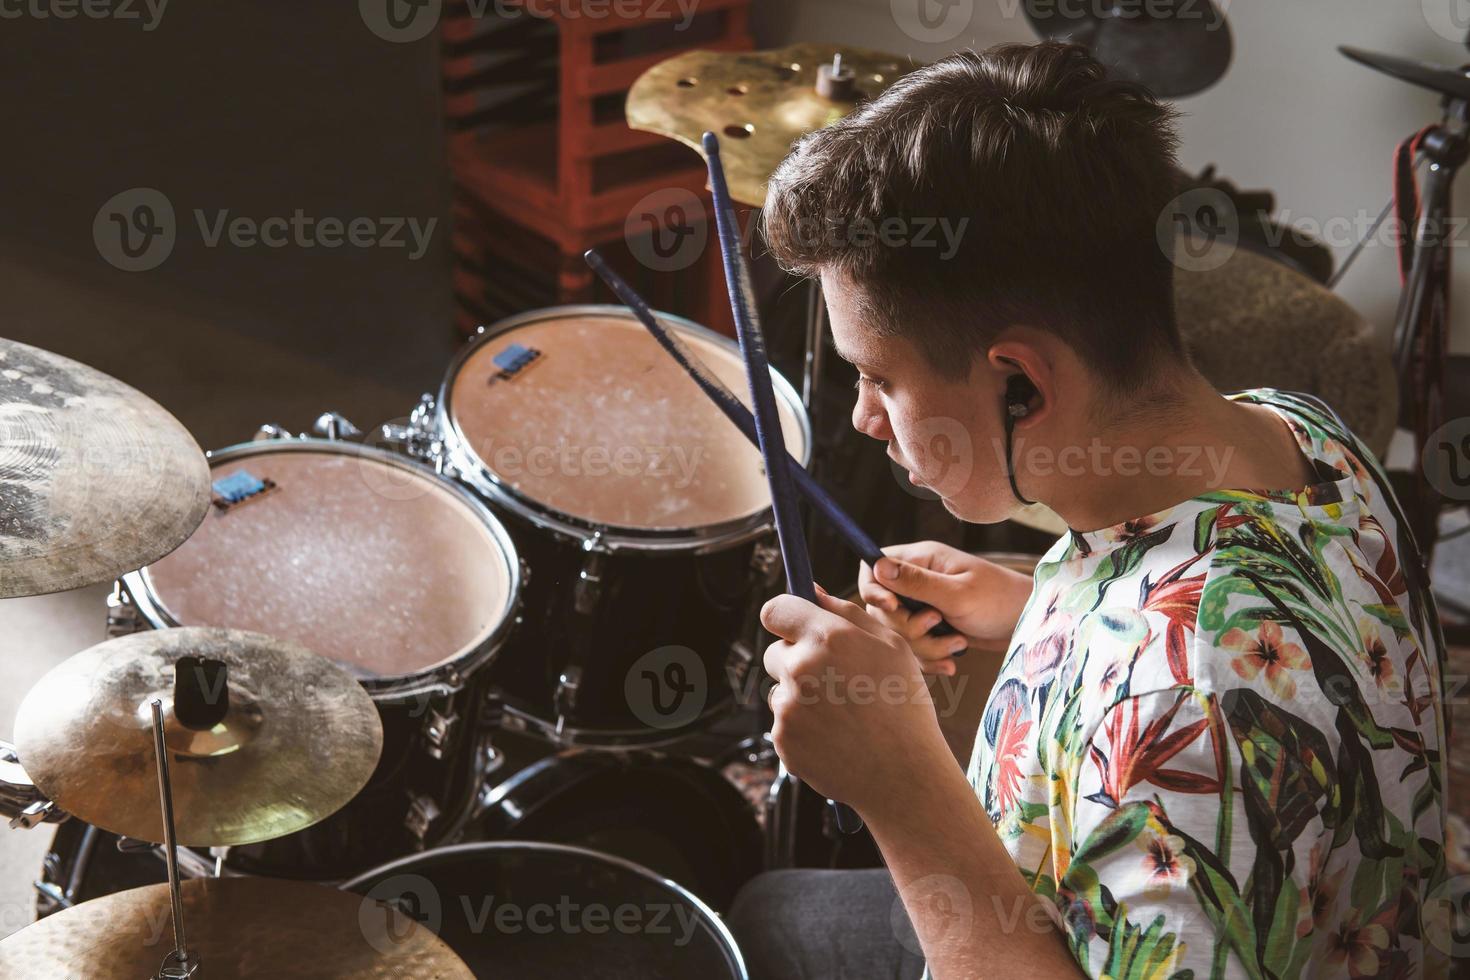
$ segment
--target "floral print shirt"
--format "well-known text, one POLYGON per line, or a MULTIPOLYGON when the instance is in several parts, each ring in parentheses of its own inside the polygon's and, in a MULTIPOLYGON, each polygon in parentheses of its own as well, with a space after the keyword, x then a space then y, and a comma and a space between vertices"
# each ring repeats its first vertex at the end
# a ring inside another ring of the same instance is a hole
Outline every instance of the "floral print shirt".
POLYGON ((1416 560, 1378 464, 1330 414, 1305 398, 1261 389, 1236 396, 1271 408, 1284 418, 1322 481, 1297 492, 1221 491, 1103 531, 1071 534, 1056 543, 1036 569, 1034 587, 987 705, 970 768, 970 780, 1024 878, 1051 902, 1082 972, 1096 978, 1182 978, 1409 977, 1445 975, 1452 939, 1434 913, 1445 897, 1442 641, 1429 594, 1405 563, 1416 560))

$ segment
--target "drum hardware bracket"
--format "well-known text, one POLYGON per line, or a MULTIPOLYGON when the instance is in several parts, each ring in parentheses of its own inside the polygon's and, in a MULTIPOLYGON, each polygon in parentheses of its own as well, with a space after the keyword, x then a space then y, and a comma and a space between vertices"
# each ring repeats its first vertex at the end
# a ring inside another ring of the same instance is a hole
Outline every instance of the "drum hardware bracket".
POLYGON ((569 665, 559 676, 554 701, 557 713, 556 731, 559 736, 564 730, 566 718, 575 710, 582 674, 581 666, 569 665))
POLYGON ((751 568, 760 579, 767 585, 774 584, 781 569, 781 557, 779 549, 775 544, 767 542, 759 542, 752 551, 751 568))
POLYGON ((404 821, 404 825, 414 839, 419 850, 424 847, 429 830, 434 821, 441 815, 442 811, 435 799, 423 794, 411 794, 409 808, 404 821))
POLYGON ((445 705, 447 713, 441 712, 437 706, 430 706, 427 711, 423 731, 428 744, 427 753, 430 757, 439 760, 443 758, 445 751, 460 720, 458 715, 452 711, 448 711, 445 705))
POLYGON ((437 404, 433 395, 424 393, 410 414, 406 425, 386 423, 379 427, 379 435, 382 440, 400 447, 409 456, 423 460, 435 460, 437 469, 443 472, 442 462, 443 446, 435 431, 437 404))
POLYGON ((282 426, 272 423, 263 423, 256 431, 251 441, 289 440, 297 438, 294 434, 282 426))
POLYGON ((30 804, 18 814, 10 819, 9 826, 13 829, 20 829, 29 830, 46 822, 59 822, 68 818, 68 815, 56 808, 54 802, 49 800, 40 800, 30 804))
POLYGON ((609 551, 603 541, 603 534, 599 529, 585 540, 582 546, 585 556, 574 592, 574 606, 577 613, 590 616, 595 610, 602 596, 602 575, 605 558, 609 551))
POLYGON ((107 599, 107 610, 106 631, 109 639, 140 632, 143 627, 142 618, 131 596, 120 581, 114 583, 113 588, 107 599))
POLYGON ((320 436, 329 440, 336 441, 355 438, 362 435, 362 431, 343 415, 337 411, 328 410, 319 415, 312 425, 313 431, 320 436))

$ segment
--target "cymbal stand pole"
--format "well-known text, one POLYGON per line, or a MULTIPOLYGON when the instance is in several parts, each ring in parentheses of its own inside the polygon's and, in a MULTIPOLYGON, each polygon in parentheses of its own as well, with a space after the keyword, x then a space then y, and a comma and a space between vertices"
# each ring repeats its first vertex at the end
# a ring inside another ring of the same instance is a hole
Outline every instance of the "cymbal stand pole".
POLYGON ((1462 99, 1446 99, 1446 123, 1429 130, 1420 149, 1429 162, 1421 193, 1423 208, 1415 235, 1410 273, 1402 293, 1394 332, 1394 358, 1401 392, 1413 392, 1412 404, 1401 396, 1401 423, 1414 434, 1416 464, 1412 488, 1404 502, 1413 534, 1426 561, 1431 558, 1438 533, 1438 518, 1443 498, 1424 476, 1429 437, 1444 423, 1444 359, 1448 341, 1450 262, 1453 252, 1452 187, 1460 168, 1470 159, 1470 103, 1462 99))
POLYGON ((161 700, 156 698, 151 701, 152 720, 165 841, 164 842, 171 898, 175 949, 166 957, 158 975, 158 980, 187 980, 196 974, 199 963, 187 949, 177 854, 176 831, 164 729, 161 700))

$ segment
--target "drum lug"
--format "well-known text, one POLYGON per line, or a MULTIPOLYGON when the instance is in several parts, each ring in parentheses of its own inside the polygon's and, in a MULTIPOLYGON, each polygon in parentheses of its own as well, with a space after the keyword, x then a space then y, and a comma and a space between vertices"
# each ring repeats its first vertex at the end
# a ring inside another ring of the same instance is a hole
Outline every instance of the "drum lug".
POLYGON ((559 734, 564 724, 564 719, 572 714, 576 706, 583 669, 577 665, 569 665, 559 677, 554 701, 558 720, 557 728, 559 734))
POLYGON ((427 745, 427 754, 432 758, 438 760, 443 758, 459 720, 458 714, 452 711, 441 712, 437 707, 430 707, 427 712, 423 730, 427 745))
POLYGON ((578 614, 589 615, 595 611, 602 595, 602 575, 603 567, 608 550, 603 544, 601 531, 595 531, 592 536, 584 541, 582 548, 585 557, 574 591, 574 608, 578 614))
POLYGON ((272 423, 264 423, 255 432, 252 441, 288 440, 296 438, 290 431, 279 425, 272 423))
POLYGON ((442 445, 435 432, 437 405, 433 395, 425 393, 410 414, 406 425, 386 423, 380 427, 380 438, 387 443, 398 446, 407 455, 423 460, 436 460, 436 468, 443 472, 442 445))
POLYGON ((9 828, 28 830, 47 822, 58 822, 67 818, 63 811, 58 810, 54 802, 49 800, 39 800, 32 803, 9 820, 9 828))
POLYGON ((751 568, 761 582, 768 586, 774 584, 782 567, 779 546, 773 542, 761 541, 756 544, 752 552, 751 568))
POLYGON ((340 413, 329 410, 319 415, 313 424, 313 431, 318 435, 329 440, 336 441, 344 439, 349 439, 362 435, 362 431, 340 413))
POLYGON ((120 581, 116 581, 107 599, 107 616, 106 631, 109 639, 139 632, 143 626, 139 612, 129 593, 120 581))
POLYGON ((435 799, 423 794, 411 795, 409 809, 405 819, 405 827, 417 843, 417 847, 422 849, 425 844, 429 829, 433 823, 441 815, 441 810, 435 799))

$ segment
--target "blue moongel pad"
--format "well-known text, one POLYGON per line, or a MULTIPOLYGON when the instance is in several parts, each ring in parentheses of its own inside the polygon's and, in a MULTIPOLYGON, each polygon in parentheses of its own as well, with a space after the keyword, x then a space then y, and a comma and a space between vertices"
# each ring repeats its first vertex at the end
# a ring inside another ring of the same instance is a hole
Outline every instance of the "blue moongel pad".
POLYGON ((493 357, 494 364, 506 374, 512 374, 523 368, 534 360, 540 355, 539 351, 527 348, 517 343, 513 343, 493 357))
POLYGON ((212 483, 213 492, 227 504, 236 504, 266 490, 268 484, 244 470, 239 470, 212 483))

